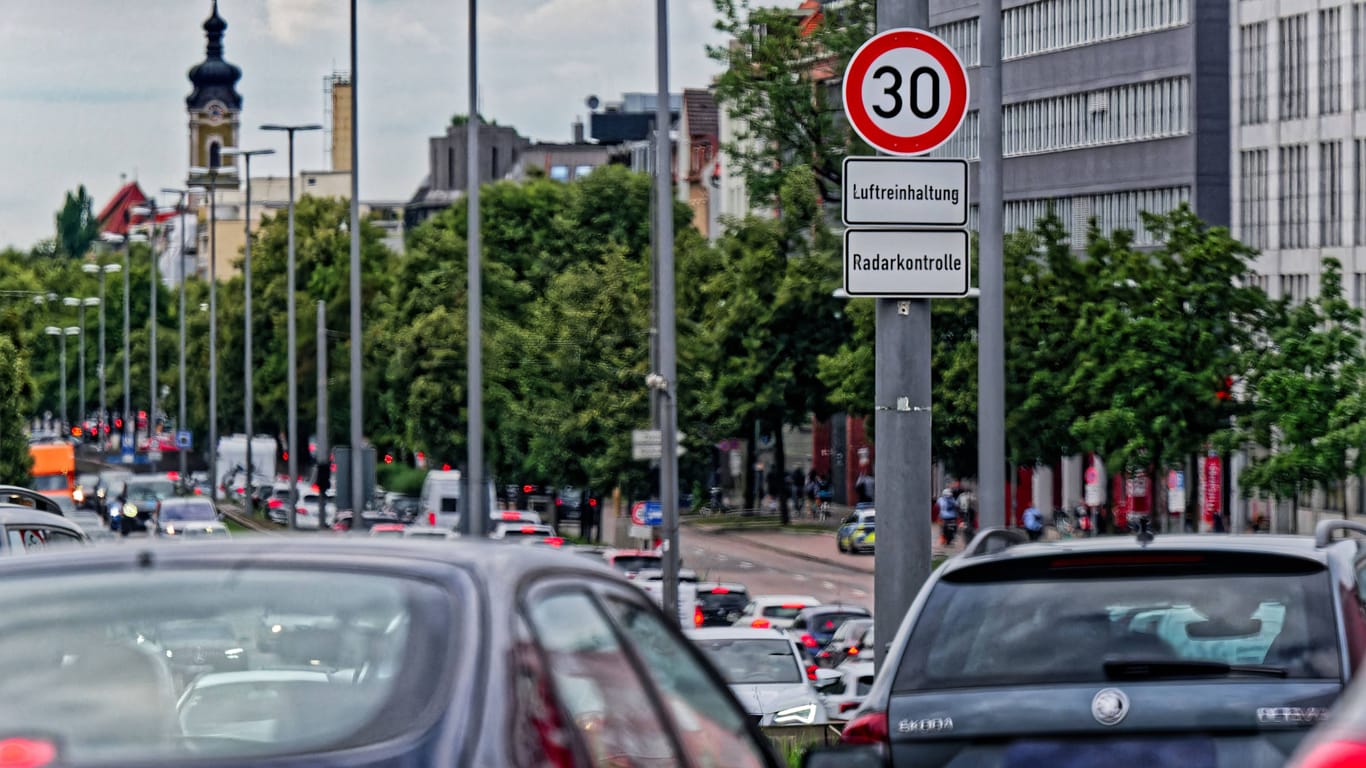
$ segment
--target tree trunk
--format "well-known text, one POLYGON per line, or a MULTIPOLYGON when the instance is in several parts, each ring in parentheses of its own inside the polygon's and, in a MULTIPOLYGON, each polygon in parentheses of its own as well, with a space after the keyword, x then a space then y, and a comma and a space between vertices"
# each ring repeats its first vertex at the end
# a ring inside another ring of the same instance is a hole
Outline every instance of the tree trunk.
POLYGON ((774 459, 774 465, 771 469, 777 481, 781 525, 786 526, 790 524, 790 512, 788 504, 788 487, 785 460, 785 446, 780 422, 775 432, 774 443, 775 448, 774 459))

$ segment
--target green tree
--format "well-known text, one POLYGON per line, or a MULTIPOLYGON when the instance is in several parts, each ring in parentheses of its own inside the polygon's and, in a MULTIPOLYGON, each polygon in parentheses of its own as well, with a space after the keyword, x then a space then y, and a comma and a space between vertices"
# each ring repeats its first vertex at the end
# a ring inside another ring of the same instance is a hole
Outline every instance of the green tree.
POLYGON ((0 335, 0 480, 7 484, 26 486, 31 482, 31 459, 25 428, 32 413, 33 385, 28 375, 27 356, 18 350, 9 337, 0 335))
MULTIPOLYGON (((801 164, 811 167, 822 202, 839 201, 843 158, 850 148, 850 134, 843 125, 837 93, 833 92, 853 53, 870 36, 875 20, 875 0, 855 0, 821 12, 820 22, 810 27, 788 7, 757 7, 748 0, 714 0, 718 14, 716 27, 730 43, 709 48, 709 55, 725 67, 715 84, 717 101, 740 126, 736 139, 723 149, 744 175, 753 205, 776 203, 789 165, 801 164)), ((860 144, 859 154, 868 150, 860 144)))
POLYGON ((1296 509, 1302 495, 1316 487, 1329 492, 1339 491, 1344 480, 1366 466, 1362 452, 1366 407, 1362 394, 1366 387, 1366 356, 1363 352, 1362 311, 1353 307, 1344 295, 1341 264, 1334 258, 1324 258, 1318 297, 1294 306, 1285 300, 1278 305, 1277 321, 1269 326, 1269 344, 1255 362, 1246 379, 1246 395, 1255 405, 1239 422, 1240 432, 1263 451, 1255 454, 1239 479, 1245 490, 1289 500, 1296 509))
POLYGON ((99 235, 99 226, 93 210, 93 200, 82 184, 75 193, 67 192, 61 209, 56 215, 56 250, 59 255, 69 258, 83 258, 99 235))

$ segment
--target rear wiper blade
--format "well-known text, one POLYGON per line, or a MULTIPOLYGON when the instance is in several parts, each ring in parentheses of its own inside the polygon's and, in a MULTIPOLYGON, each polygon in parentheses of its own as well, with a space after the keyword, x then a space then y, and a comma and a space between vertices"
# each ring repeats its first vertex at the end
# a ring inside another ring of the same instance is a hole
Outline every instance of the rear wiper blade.
POLYGON ((1108 679, 1119 680, 1171 679, 1219 676, 1251 676, 1285 678, 1288 672, 1285 668, 1267 665, 1241 665, 1214 661, 1130 658, 1107 659, 1102 665, 1108 679))

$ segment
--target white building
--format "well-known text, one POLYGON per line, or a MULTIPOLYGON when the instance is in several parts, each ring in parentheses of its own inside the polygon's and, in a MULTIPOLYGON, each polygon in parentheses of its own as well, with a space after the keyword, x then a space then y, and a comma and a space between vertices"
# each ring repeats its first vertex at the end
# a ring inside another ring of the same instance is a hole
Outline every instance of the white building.
POLYGON ((1235 236, 1262 252, 1255 265, 1255 278, 1273 298, 1288 297, 1299 302, 1318 293, 1322 258, 1332 256, 1342 262, 1348 299, 1359 307, 1366 306, 1366 92, 1366 3, 1347 0, 1233 0, 1230 26, 1232 223, 1235 236))

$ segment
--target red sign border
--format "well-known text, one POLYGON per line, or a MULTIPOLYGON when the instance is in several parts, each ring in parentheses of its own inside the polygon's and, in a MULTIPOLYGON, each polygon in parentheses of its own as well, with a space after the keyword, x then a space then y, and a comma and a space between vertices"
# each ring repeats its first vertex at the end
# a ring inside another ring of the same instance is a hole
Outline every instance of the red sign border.
POLYGON ((889 154, 914 155, 926 153, 943 144, 956 132, 966 118, 969 96, 966 69, 959 57, 945 41, 928 31, 911 28, 900 28, 881 32, 868 40, 854 53, 846 70, 842 88, 842 95, 846 115, 857 134, 873 147, 889 154), (924 51, 946 70, 949 80, 950 101, 940 122, 928 130, 915 136, 900 136, 881 129, 874 122, 862 100, 862 84, 873 62, 881 55, 896 48, 908 48, 924 51))

